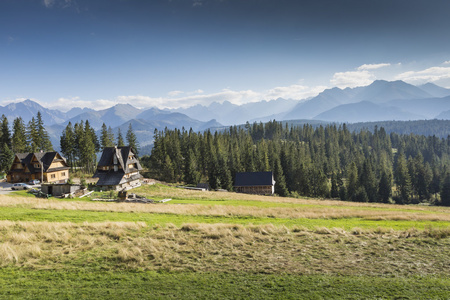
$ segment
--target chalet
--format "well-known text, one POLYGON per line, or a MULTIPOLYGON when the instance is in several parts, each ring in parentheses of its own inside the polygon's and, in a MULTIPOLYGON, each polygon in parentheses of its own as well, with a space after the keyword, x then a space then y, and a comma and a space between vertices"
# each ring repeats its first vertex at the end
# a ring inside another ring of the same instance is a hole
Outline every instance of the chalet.
POLYGON ((236 192, 253 194, 268 195, 273 195, 274 193, 275 180, 274 180, 272 172, 241 172, 236 174, 234 188, 236 192))
POLYGON ((99 162, 97 166, 97 170, 93 177, 95 178, 99 178, 96 185, 104 190, 118 190, 129 189, 140 185, 141 176, 139 172, 142 168, 131 147, 106 147, 104 149, 99 162))
POLYGON ((13 163, 7 175, 7 181, 12 183, 21 182, 27 182, 34 179, 40 180, 41 182, 54 183, 61 183, 66 182, 69 178, 69 170, 70 168, 67 164, 66 160, 57 152, 39 152, 37 153, 17 153, 14 158, 13 163))

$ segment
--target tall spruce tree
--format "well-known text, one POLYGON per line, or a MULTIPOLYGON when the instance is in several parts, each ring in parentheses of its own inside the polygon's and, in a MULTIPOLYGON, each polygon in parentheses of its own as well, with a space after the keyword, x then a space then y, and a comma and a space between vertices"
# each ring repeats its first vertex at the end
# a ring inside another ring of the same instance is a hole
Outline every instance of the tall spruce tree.
POLYGON ((3 114, 0 121, 1 123, 1 128, 0 145, 4 145, 4 144, 10 149, 12 148, 11 135, 9 127, 9 123, 7 117, 4 115, 3 114))
POLYGON ((117 144, 118 147, 122 147, 126 145, 125 144, 121 131, 121 130, 122 129, 118 128, 117 144))
POLYGON ((2 143, 4 144, 0 145, 0 172, 8 172, 12 164, 14 157, 14 155, 12 151, 7 145, 6 143, 2 143))
POLYGON ((276 193, 281 196, 287 196, 288 194, 288 190, 286 186, 285 178, 281 164, 280 159, 275 157, 274 162, 274 171, 275 189, 275 193, 276 193))
POLYGON ((26 129, 22 117, 17 117, 19 118, 14 119, 13 125, 12 144, 12 149, 13 153, 25 153, 27 150, 26 129))
POLYGON ((140 148, 138 143, 137 138, 133 130, 132 125, 130 122, 129 125, 128 130, 126 134, 126 139, 128 146, 129 146, 133 149, 136 156, 137 157, 138 157, 140 148))
POLYGON ((107 147, 113 147, 114 145, 114 135, 113 135, 111 127, 107 128, 107 127, 104 122, 102 125, 100 136, 100 142, 101 150, 102 150, 107 147))
POLYGON ((42 112, 38 111, 36 119, 36 130, 37 134, 35 143, 37 144, 38 150, 45 151, 43 152, 53 151, 53 147, 51 143, 49 135, 46 129, 45 128, 41 113, 42 112))
POLYGON ((400 202, 406 204, 410 203, 411 191, 412 187, 411 186, 411 180, 409 172, 407 165, 407 162, 403 153, 400 153, 397 160, 397 166, 395 172, 395 177, 396 183, 399 189, 399 198, 398 198, 400 202))
POLYGON ((348 167, 347 171, 347 175, 346 190, 347 200, 354 201, 356 201, 356 197, 357 191, 359 187, 358 182, 358 170, 355 162, 352 162, 348 167))
POLYGON ((391 182, 392 182, 391 178, 383 169, 382 174, 379 182, 378 189, 378 198, 381 202, 385 203, 389 203, 390 198, 392 194, 392 186, 391 182))
POLYGON ((62 134, 60 140, 60 146, 62 154, 66 157, 68 162, 72 169, 75 167, 76 153, 76 139, 74 129, 71 122, 69 121, 68 125, 67 125, 62 134))
POLYGON ((86 173, 92 173, 95 171, 96 163, 96 154, 99 150, 99 145, 97 137, 94 129, 90 127, 89 121, 86 121, 85 123, 83 135, 81 138, 81 153, 80 158, 84 167, 86 173))
POLYGON ((11 149, 12 147, 11 136, 9 128, 8 120, 5 115, 3 115, 0 121, 1 121, 1 125, 0 148, 0 170, 1 172, 5 172, 9 170, 13 161, 14 155, 11 149))

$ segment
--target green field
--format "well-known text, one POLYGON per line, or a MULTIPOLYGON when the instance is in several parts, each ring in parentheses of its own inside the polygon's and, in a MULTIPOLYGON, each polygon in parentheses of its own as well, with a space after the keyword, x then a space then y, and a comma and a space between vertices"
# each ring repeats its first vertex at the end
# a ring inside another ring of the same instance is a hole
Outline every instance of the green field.
POLYGON ((165 298, 206 299, 450 299, 450 209, 441 207, 368 204, 312 199, 300 199, 254 196, 231 193, 189 191, 161 185, 136 188, 135 193, 154 199, 172 198, 170 202, 157 204, 136 204, 96 202, 85 199, 43 199, 24 197, 23 193, 0 197, 0 299, 18 298, 23 299, 154 299, 165 298))

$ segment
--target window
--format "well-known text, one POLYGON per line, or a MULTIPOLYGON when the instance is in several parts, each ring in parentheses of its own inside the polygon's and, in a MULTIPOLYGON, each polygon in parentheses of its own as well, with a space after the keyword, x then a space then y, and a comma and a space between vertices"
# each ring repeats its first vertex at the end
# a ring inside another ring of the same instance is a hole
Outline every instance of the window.
POLYGON ((35 163, 34 166, 36 168, 40 168, 40 165, 37 163, 35 163))
POLYGON ((56 175, 55 174, 51 174, 51 179, 57 178, 56 177, 56 175))
POLYGON ((65 176, 65 172, 63 172, 62 171, 61 176, 65 176))

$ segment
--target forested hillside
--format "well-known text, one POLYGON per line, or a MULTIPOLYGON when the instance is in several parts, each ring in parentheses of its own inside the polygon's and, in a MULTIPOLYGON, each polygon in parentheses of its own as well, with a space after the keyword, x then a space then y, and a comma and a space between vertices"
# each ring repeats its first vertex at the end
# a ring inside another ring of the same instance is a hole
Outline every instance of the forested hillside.
POLYGON ((276 182, 275 190, 278 195, 286 196, 332 197, 346 200, 366 202, 394 202, 407 204, 428 201, 438 204, 448 205, 450 201, 446 198, 450 188, 450 137, 440 138, 433 136, 388 134, 383 127, 375 127, 372 132, 366 129, 352 133, 345 124, 341 126, 332 125, 320 126, 314 129, 311 125, 292 127, 274 121, 264 124, 260 123, 248 124, 244 128, 232 127, 221 132, 212 132, 198 133, 193 131, 179 130, 155 131, 154 146, 151 156, 144 156, 142 160, 154 177, 170 182, 184 182, 192 185, 206 180, 213 189, 223 189, 232 190, 234 175, 242 171, 273 171, 276 182))
POLYGON ((359 131, 363 129, 369 130, 373 132, 374 126, 383 127, 388 134, 394 132, 398 134, 410 134, 412 133, 420 135, 431 136, 435 136, 441 138, 447 138, 450 133, 450 120, 439 120, 435 119, 433 120, 424 120, 402 121, 387 121, 367 122, 348 124, 348 129, 351 131, 359 131))

